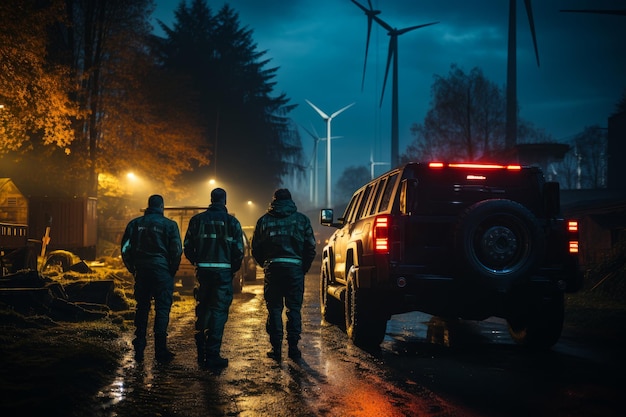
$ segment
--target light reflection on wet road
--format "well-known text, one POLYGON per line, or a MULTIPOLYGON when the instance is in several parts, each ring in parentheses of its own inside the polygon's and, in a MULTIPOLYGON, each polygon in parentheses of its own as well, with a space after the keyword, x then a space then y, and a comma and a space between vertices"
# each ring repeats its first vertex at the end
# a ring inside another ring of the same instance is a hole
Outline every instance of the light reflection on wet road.
POLYGON ((501 415, 568 416, 596 415, 611 416, 625 385, 602 382, 606 363, 599 364, 587 356, 573 356, 572 351, 587 352, 584 348, 568 342, 559 343, 553 352, 532 355, 512 343, 503 321, 492 319, 482 322, 447 322, 417 312, 395 317, 389 322, 386 336, 379 352, 367 352, 352 345, 340 328, 321 323, 319 308, 319 266, 314 265, 307 277, 303 320, 302 361, 296 363, 286 358, 279 365, 265 356, 269 344, 264 326, 266 314, 263 300, 261 270, 257 282, 245 284, 243 293, 235 295, 225 333, 222 354, 230 360, 229 367, 219 372, 198 369, 193 336, 193 301, 187 295, 179 302, 170 327, 170 346, 178 355, 170 365, 154 364, 152 346, 148 347, 144 364, 135 364, 130 350, 120 365, 115 380, 99 393, 92 415, 104 417, 149 416, 422 416, 497 416, 501 415), (585 389, 602 391, 602 395, 589 397, 585 389), (596 410, 589 414, 577 414, 586 410, 596 410))

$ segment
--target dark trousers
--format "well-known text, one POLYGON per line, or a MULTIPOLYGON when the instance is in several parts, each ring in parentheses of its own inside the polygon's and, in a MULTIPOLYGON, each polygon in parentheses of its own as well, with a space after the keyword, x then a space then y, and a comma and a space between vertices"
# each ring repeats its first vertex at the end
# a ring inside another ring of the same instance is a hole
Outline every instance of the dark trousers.
POLYGON ((196 302, 196 319, 195 328, 197 332, 196 339, 198 342, 204 334, 206 346, 206 352, 207 356, 212 356, 219 355, 225 326, 228 318, 229 309, 233 299, 233 288, 232 283, 233 275, 230 269, 219 269, 214 270, 204 269, 199 269, 196 273, 198 284, 195 294, 196 302))
POLYGON ((286 322, 287 340, 290 345, 296 346, 300 338, 302 327, 301 309, 303 304, 304 286, 304 273, 300 265, 279 264, 273 263, 264 268, 265 275, 264 282, 264 294, 268 315, 266 323, 266 329, 273 347, 280 348, 283 337, 283 309, 286 308, 287 324, 286 322))
POLYGON ((136 328, 135 335, 141 339, 145 340, 152 297, 155 301, 155 315, 153 331, 155 335, 167 335, 167 330, 169 322, 169 317, 173 300, 174 281, 172 276, 167 269, 158 268, 152 269, 141 268, 137 270, 135 275, 134 296, 137 303, 134 323, 136 328))

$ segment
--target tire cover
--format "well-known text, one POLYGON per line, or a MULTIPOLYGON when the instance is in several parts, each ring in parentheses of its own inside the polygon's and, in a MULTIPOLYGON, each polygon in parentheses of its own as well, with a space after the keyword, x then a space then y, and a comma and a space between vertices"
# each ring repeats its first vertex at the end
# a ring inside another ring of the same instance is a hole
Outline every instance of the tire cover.
POLYGON ((461 217, 457 226, 455 240, 456 252, 462 261, 463 273, 469 272, 473 276, 486 279, 499 290, 507 290, 514 281, 531 273, 537 266, 544 253, 545 243, 543 232, 536 218, 529 210, 519 203, 505 199, 492 199, 479 202, 468 208, 461 217))

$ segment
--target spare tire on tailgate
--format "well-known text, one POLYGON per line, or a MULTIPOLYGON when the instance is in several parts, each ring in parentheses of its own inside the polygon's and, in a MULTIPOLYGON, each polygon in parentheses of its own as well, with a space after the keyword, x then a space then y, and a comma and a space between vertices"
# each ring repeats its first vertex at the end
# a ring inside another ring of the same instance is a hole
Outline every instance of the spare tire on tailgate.
POLYGON ((541 227, 533 213, 519 203, 505 199, 482 200, 469 207, 460 218, 456 230, 455 238, 456 252, 462 262, 462 271, 467 271, 468 275, 482 279, 490 286, 498 290, 508 290, 513 282, 528 275, 536 268, 544 253, 545 241, 541 227))

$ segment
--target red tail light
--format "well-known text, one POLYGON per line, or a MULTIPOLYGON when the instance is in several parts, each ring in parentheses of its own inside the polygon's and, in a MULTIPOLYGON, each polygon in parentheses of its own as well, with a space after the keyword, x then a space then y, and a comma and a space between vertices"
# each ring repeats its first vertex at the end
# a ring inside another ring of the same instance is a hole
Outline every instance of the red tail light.
POLYGON ((573 254, 579 252, 579 233, 578 221, 574 220, 569 220, 567 224, 568 224, 568 228, 569 252, 573 254))
MULTIPOLYGON (((449 163, 447 166, 453 168, 478 169, 498 169, 517 170, 521 170, 521 165, 507 165, 495 164, 463 163, 449 163)), ((446 166, 443 162, 430 162, 429 165, 430 168, 442 168, 446 166)))
POLYGON ((374 223, 373 234, 374 248, 375 252, 380 253, 389 253, 389 234, 390 220, 389 216, 376 216, 374 223))

